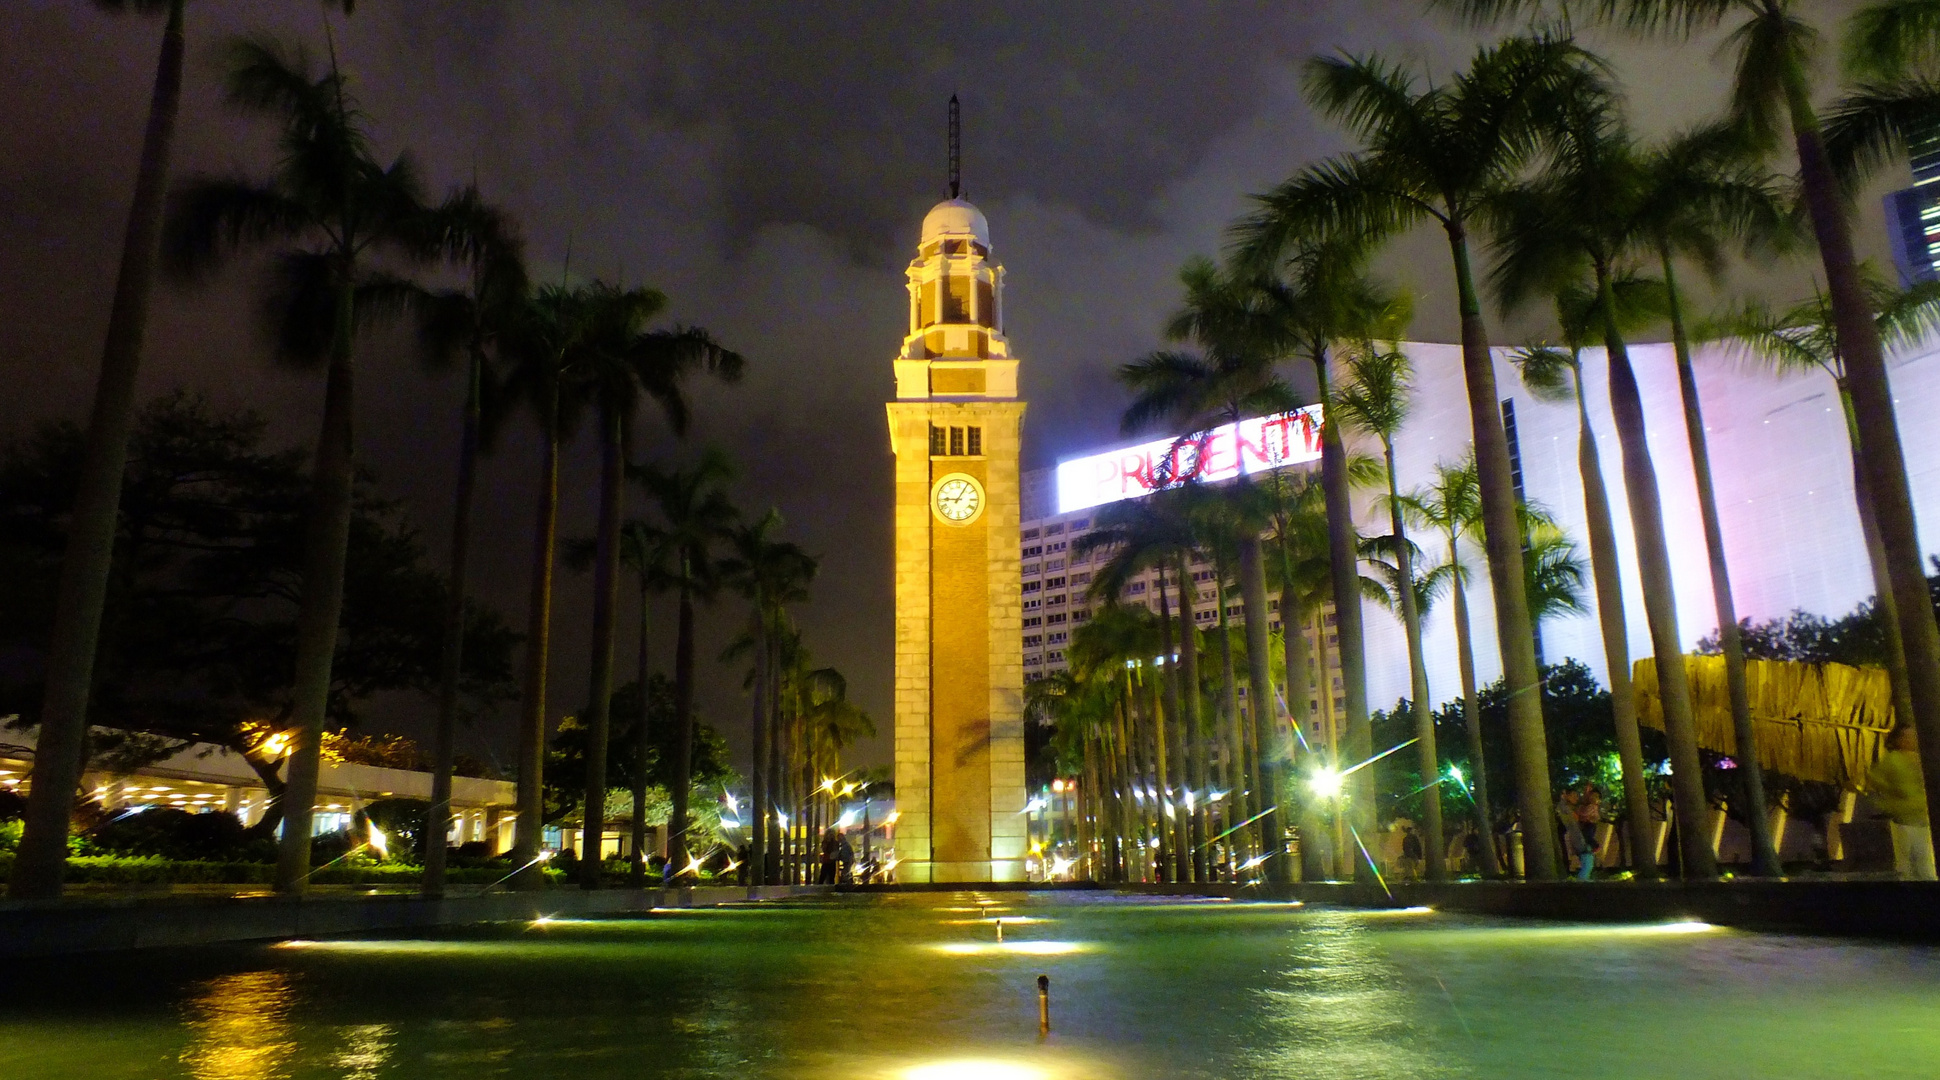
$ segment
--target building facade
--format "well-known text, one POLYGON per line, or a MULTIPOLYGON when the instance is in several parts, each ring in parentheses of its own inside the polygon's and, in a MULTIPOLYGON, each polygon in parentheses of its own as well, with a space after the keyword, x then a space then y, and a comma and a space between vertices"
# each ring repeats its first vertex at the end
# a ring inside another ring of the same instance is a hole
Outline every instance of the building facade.
POLYGON ((1003 333, 1003 269, 990 257, 989 223, 976 207, 956 197, 934 206, 923 222, 918 255, 908 268, 909 322, 903 348, 894 362, 896 397, 887 407, 891 449, 895 457, 895 697, 896 873, 903 882, 1022 880, 1026 842, 1019 553, 1021 427, 1025 406, 1017 397, 1017 362, 1003 333))
MULTIPOLYGON (((1092 618, 1104 599, 1090 596, 1094 575, 1113 555, 1105 548, 1081 554, 1079 541, 1095 527, 1099 505, 1059 513, 1058 468, 1032 469, 1023 475, 1023 519, 1020 531, 1021 631, 1025 679, 1041 678, 1070 669, 1066 654, 1072 632, 1092 618)), ((1309 653, 1310 678, 1304 723, 1310 743, 1327 746, 1344 719, 1344 688, 1338 665, 1338 635, 1332 602, 1324 604, 1304 631, 1309 653)), ((1221 598, 1216 566, 1201 554, 1189 563, 1195 625, 1203 632, 1219 625, 1221 598)), ((1160 609, 1160 576, 1149 568, 1133 576, 1121 590, 1119 604, 1143 606, 1156 614, 1160 609)), ((1176 574, 1168 573, 1163 580, 1165 607, 1178 612, 1183 587, 1176 574)), ((1232 628, 1242 628, 1246 620, 1237 594, 1224 597, 1225 617, 1232 628)), ((1270 633, 1282 633, 1279 597, 1269 595, 1270 633)), ((1315 467, 1302 462, 1284 467, 1304 469, 1315 467)))

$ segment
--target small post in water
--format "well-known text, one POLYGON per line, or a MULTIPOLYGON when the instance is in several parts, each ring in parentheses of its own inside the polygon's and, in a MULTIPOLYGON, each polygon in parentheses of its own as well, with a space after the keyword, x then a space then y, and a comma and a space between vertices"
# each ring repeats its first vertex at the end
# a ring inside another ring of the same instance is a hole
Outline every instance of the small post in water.
POLYGON ((1049 980, 1048 975, 1040 974, 1037 979, 1040 1027, 1040 1035, 1048 1035, 1050 1028, 1049 997, 1049 980))
POLYGON ((997 943, 1003 943, 1003 919, 1000 917, 995 920, 996 934, 996 939, 997 943))

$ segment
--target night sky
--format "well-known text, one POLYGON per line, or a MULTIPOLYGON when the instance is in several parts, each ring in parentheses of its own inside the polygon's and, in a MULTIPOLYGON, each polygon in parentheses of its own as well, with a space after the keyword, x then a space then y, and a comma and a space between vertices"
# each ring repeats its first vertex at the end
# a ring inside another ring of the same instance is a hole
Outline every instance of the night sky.
MULTIPOLYGON (((662 288, 674 319, 704 325, 749 358, 749 376, 736 388, 695 387, 696 421, 684 444, 660 437, 650 454, 669 461, 718 444, 742 464, 737 500, 751 512, 778 505, 793 536, 823 559, 814 602, 798 611, 812 652, 842 671, 885 735, 855 755, 861 763, 887 760, 891 629, 890 460, 882 410, 907 313, 902 280, 923 211, 945 195, 944 105, 952 91, 963 97, 966 193, 990 216, 995 256, 1008 268, 1008 333, 1022 363, 1027 469, 1118 439, 1112 367, 1157 346, 1184 258, 1215 253, 1246 196, 1346 144, 1300 100, 1298 62, 1337 47, 1407 59, 1446 75, 1478 39, 1409 0, 1356 3, 1042 4, 507 2, 500 0, 363 0, 355 17, 333 22, 339 51, 385 156, 409 148, 436 193, 471 179, 521 220, 537 276, 598 276, 662 288)), ((160 33, 160 20, 107 15, 81 0, 0 0, 0 388, 0 435, 84 411, 92 390, 160 33)), ((150 326, 143 396, 184 385, 268 414, 283 445, 309 442, 321 400, 321 375, 274 367, 252 317, 253 276, 243 267, 203 289, 160 289, 150 326)), ((358 448, 385 493, 404 500, 434 553, 446 545, 461 386, 425 375, 394 334, 361 345, 358 448)), ((227 34, 266 29, 324 52, 323 18, 312 0, 190 0, 188 71, 175 174, 266 171, 270 129, 223 106, 210 49, 227 34)), ((474 552, 477 592, 522 627, 538 454, 521 429, 485 465, 474 552)), ((1721 105, 1725 75, 1705 42, 1678 47, 1592 40, 1618 62, 1640 130, 1658 134, 1705 118, 1721 105)), ((1445 246, 1425 232, 1397 246, 1385 264, 1420 295, 1414 338, 1449 341, 1453 328, 1445 246)), ((585 700, 588 582, 563 570, 555 626, 554 715, 585 700)), ((710 661, 743 610, 727 599, 704 616, 702 707, 738 746, 746 737, 739 673, 710 661)), ((563 537, 591 533, 596 465, 584 438, 566 463, 563 537)), ((415 699, 382 703, 372 725, 421 734, 432 705, 415 699)), ((467 735, 466 752, 507 759, 513 709, 467 735)), ((1862 201, 1861 250, 1885 260, 1877 198, 1862 201)), ((1808 280, 1795 266, 1764 275, 1789 300, 1808 280)), ((662 663, 671 655, 670 612, 658 612, 662 663)))

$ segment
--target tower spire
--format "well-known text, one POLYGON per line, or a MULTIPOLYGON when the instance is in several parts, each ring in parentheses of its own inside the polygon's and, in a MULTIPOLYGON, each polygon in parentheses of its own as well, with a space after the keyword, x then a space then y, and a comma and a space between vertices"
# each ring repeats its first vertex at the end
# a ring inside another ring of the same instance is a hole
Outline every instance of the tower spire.
POLYGON ((954 93, 949 101, 948 114, 948 164, 950 197, 955 200, 961 196, 961 138, 960 107, 958 98, 954 93))

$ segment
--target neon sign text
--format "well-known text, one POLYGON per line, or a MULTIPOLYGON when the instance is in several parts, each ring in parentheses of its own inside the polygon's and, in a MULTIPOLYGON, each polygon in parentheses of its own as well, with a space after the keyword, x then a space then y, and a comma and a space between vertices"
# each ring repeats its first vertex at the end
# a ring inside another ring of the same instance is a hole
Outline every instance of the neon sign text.
POLYGON ((1322 406, 1315 405, 1293 412, 1245 420, 1215 428, 1200 437, 1160 439, 1137 446, 1060 462, 1056 471, 1059 514, 1147 495, 1154 491, 1194 481, 1209 483, 1319 459, 1322 406))

